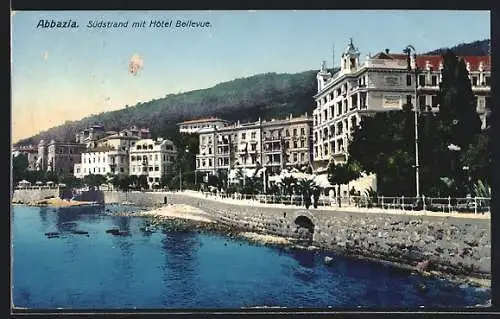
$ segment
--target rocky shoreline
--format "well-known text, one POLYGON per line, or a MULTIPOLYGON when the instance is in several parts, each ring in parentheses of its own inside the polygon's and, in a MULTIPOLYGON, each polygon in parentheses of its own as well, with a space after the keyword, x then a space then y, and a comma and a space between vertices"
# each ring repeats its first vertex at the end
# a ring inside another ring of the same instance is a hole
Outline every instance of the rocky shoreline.
MULTIPOLYGON (((281 247, 287 250, 299 249, 333 254, 331 256, 340 255, 349 258, 374 262, 401 269, 409 272, 414 275, 419 274, 425 277, 443 278, 449 281, 459 284, 466 284, 471 286, 487 288, 491 288, 491 276, 487 274, 482 275, 475 274, 467 271, 461 272, 443 265, 437 263, 431 259, 426 259, 420 262, 415 262, 414 259, 397 259, 401 256, 395 255, 376 255, 372 252, 346 247, 342 249, 331 247, 325 245, 313 246, 312 242, 302 241, 296 238, 284 237, 264 232, 252 232, 243 227, 234 227, 226 224, 186 218, 181 218, 178 216, 159 215, 129 212, 117 212, 111 214, 117 216, 133 216, 145 218, 144 227, 140 229, 147 232, 195 231, 199 233, 214 233, 235 240, 244 240, 257 245, 281 247)), ((325 260, 326 264, 330 263, 332 259, 325 260)))

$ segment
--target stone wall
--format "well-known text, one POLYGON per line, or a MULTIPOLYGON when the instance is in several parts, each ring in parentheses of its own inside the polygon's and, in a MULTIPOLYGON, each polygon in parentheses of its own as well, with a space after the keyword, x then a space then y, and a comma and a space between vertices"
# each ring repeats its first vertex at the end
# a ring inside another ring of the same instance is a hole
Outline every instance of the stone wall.
POLYGON ((13 194, 12 198, 12 202, 21 203, 31 203, 51 197, 59 197, 59 189, 54 188, 52 189, 16 189, 13 194))
POLYGON ((314 224, 313 245, 344 253, 412 265, 429 259, 433 269, 451 273, 489 276, 491 272, 491 256, 490 219, 484 219, 406 215, 387 214, 367 211, 363 212, 328 211, 311 209, 307 210, 298 207, 280 208, 237 205, 214 200, 209 198, 197 198, 175 193, 136 193, 105 192, 105 202, 129 202, 144 206, 161 205, 166 195, 170 204, 187 204, 201 209, 210 214, 221 223, 257 232, 299 238, 303 229, 296 224, 298 216, 305 216, 314 224))

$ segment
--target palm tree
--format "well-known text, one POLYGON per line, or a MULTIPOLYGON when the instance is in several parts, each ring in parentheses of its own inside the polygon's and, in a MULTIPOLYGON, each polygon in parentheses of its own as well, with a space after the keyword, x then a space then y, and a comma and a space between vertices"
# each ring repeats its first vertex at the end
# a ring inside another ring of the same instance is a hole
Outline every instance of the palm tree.
POLYGON ((305 206, 308 209, 311 203, 311 195, 315 195, 315 207, 317 207, 317 203, 316 194, 319 194, 319 186, 311 179, 302 179, 297 182, 299 192, 303 197, 305 206))

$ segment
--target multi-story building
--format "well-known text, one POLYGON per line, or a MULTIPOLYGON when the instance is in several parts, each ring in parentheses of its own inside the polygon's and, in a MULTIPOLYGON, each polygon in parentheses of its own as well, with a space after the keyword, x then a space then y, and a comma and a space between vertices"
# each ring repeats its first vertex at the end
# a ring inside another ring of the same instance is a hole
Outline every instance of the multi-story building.
POLYGON ((266 121, 261 122, 262 132, 262 146, 263 166, 268 168, 271 175, 275 174, 279 174, 282 169, 293 167, 308 167, 312 166, 312 155, 310 151, 312 146, 312 118, 306 115, 294 118, 291 116, 285 119, 266 121))
POLYGON ((196 157, 196 171, 215 174, 219 169, 228 170, 232 167, 253 170, 260 166, 268 168, 271 174, 277 174, 285 167, 310 165, 312 161, 310 154, 311 140, 312 119, 306 115, 294 118, 290 116, 289 118, 266 121, 260 119, 256 122, 244 123, 239 122, 222 128, 206 128, 198 131, 199 137, 199 153, 196 157))
POLYGON ((92 148, 97 147, 102 140, 107 137, 116 135, 123 136, 135 137, 139 139, 146 139, 151 138, 151 131, 147 128, 139 128, 135 125, 127 129, 121 130, 120 132, 112 131, 105 131, 104 125, 93 125, 88 128, 76 134, 76 142, 81 144, 85 144, 87 148, 92 148))
POLYGON ((162 176, 167 174, 171 170, 174 163, 177 152, 175 145, 171 140, 160 138, 156 140, 150 139, 142 139, 135 142, 135 144, 130 147, 129 156, 129 175, 134 175, 139 176, 143 175, 147 176, 149 186, 152 187, 155 183, 159 183, 162 176))
POLYGON ((209 127, 198 131, 199 137, 199 153, 196 157, 196 171, 214 174, 220 169, 228 170, 232 165, 246 169, 254 169, 262 163, 261 152, 261 122, 259 118, 259 121, 247 123, 237 123, 223 127, 209 127))
POLYGON ((118 149, 108 146, 96 146, 98 147, 90 148, 85 152, 81 154, 81 163, 75 164, 74 171, 74 176, 78 178, 82 178, 87 175, 93 174, 95 175, 120 174, 128 174, 128 152, 123 149, 118 149))
MULTIPOLYGON (((363 64, 359 62, 360 51, 353 45, 352 38, 341 58, 340 70, 333 75, 326 69, 325 62, 317 75, 317 93, 314 97, 316 104, 313 111, 313 124, 314 128, 313 151, 315 169, 318 173, 324 171, 331 160, 338 162, 344 162, 347 157, 347 144, 355 126, 360 124, 363 115, 392 110, 401 109, 404 104, 415 104, 415 80, 413 71, 408 71, 407 54, 391 54, 388 49, 373 56, 368 56, 363 64)), ((420 106, 438 112, 438 102, 437 98, 443 65, 441 56, 420 55, 410 61, 412 68, 418 65, 418 102, 420 106)), ((469 71, 473 91, 476 96, 477 110, 483 122, 483 128, 487 125, 487 116, 486 107, 489 102, 490 90, 490 56, 463 56, 469 71)))
POLYGON ((27 169, 30 170, 36 170, 36 166, 38 155, 38 148, 34 146, 30 145, 26 146, 23 146, 13 147, 12 152, 12 157, 16 157, 21 154, 26 156, 27 157, 28 165, 27 169))
POLYGON ((85 144, 87 148, 94 147, 95 147, 96 142, 101 138, 107 135, 106 134, 106 133, 103 125, 93 125, 88 128, 76 134, 75 139, 76 143, 83 144, 85 144))
POLYGON ((38 147, 38 158, 36 164, 36 170, 51 171, 61 174, 67 174, 74 175, 74 165, 80 162, 81 158, 81 153, 85 151, 86 146, 84 144, 69 142, 63 142, 52 140, 48 144, 43 140, 41 140, 38 147))
POLYGON ((177 124, 179 128, 179 132, 182 133, 192 134, 196 133, 200 130, 208 128, 221 128, 230 125, 230 121, 214 117, 209 118, 185 121, 177 124))

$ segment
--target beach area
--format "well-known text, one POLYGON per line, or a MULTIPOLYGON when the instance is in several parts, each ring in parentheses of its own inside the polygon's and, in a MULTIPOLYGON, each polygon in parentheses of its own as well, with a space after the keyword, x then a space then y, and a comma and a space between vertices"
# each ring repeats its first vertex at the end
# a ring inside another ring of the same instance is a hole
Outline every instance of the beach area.
POLYGON ((82 201, 78 201, 67 199, 62 199, 58 197, 54 197, 50 198, 27 202, 18 201, 14 201, 11 203, 15 205, 38 206, 45 206, 58 208, 61 207, 65 207, 88 206, 96 205, 100 204, 96 202, 82 201))

